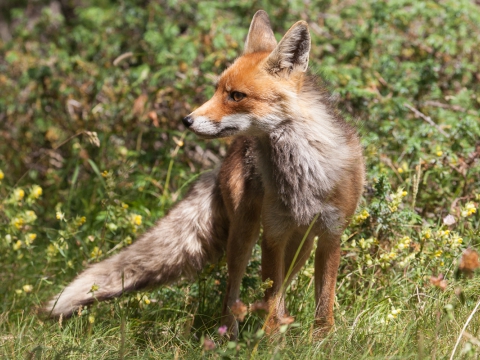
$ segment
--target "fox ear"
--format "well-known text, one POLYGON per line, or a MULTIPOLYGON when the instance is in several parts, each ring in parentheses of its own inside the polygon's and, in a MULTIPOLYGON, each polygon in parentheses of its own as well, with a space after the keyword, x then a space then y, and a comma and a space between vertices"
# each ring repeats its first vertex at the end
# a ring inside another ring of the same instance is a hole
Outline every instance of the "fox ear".
POLYGON ((244 54, 248 54, 256 52, 263 52, 268 51, 270 52, 276 47, 277 43, 270 25, 269 18, 266 12, 262 10, 258 10, 255 14, 250 25, 249 31, 246 40, 244 50, 244 54))
POLYGON ((311 41, 307 23, 304 21, 297 21, 288 31, 267 59, 267 67, 270 72, 274 73, 278 73, 284 70, 288 74, 293 71, 297 71, 306 72, 308 65, 310 48, 311 46, 311 41))

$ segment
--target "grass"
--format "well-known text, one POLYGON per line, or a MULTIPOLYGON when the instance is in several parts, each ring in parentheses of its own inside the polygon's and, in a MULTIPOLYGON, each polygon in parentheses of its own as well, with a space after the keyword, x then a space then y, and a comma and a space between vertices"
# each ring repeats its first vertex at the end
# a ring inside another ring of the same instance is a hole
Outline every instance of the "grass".
MULTIPOLYGON (((133 296, 100 305, 93 311, 95 319, 92 324, 87 315, 75 316, 68 320, 58 321, 45 321, 28 311, 2 313, 1 357, 10 358, 26 357, 31 358, 184 358, 188 359, 213 358, 224 356, 247 358, 251 356, 254 343, 259 340, 258 352, 253 358, 261 359, 282 358, 311 359, 378 358, 386 359, 433 358, 442 359, 451 357, 456 342, 469 318, 473 313, 478 297, 478 281, 460 282, 465 299, 462 303, 452 285, 443 291, 429 287, 423 289, 410 285, 406 279, 400 279, 391 286, 392 291, 381 291, 349 304, 337 303, 336 322, 335 329, 322 341, 312 341, 312 319, 313 309, 311 287, 307 281, 297 284, 297 288, 288 297, 289 308, 296 317, 297 323, 283 334, 257 339, 253 335, 263 322, 254 315, 248 317, 242 327, 243 338, 233 346, 216 333, 214 309, 208 308, 204 313, 193 311, 183 304, 175 301, 176 309, 154 302, 140 310, 137 297, 133 296), (216 342, 218 348, 209 352, 204 351, 199 340, 200 336, 208 336, 216 342), (385 314, 394 302, 401 310, 399 316, 385 324, 385 314), (405 291, 408 295, 399 299, 396 290, 400 288, 410 288, 411 292, 405 291), (195 318, 192 329, 193 314, 195 318)), ((471 348, 465 345, 478 331, 479 325, 478 316, 473 316, 469 323, 461 345, 457 350, 454 358, 466 358, 471 348)), ((179 290, 164 289, 154 294, 160 298, 161 293, 179 290)), ((35 304, 39 299, 28 299, 35 304)))

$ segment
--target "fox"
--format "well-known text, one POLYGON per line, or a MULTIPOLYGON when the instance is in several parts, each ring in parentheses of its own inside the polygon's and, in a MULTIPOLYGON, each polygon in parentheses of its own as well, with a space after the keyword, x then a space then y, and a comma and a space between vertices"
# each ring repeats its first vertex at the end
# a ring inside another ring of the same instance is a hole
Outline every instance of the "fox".
POLYGON ((264 301, 269 313, 265 323, 266 333, 274 333, 279 326, 292 318, 285 306, 285 290, 310 256, 316 239, 314 266, 315 326, 324 334, 334 326, 334 306, 336 281, 341 255, 341 236, 355 212, 363 191, 365 166, 360 138, 356 129, 343 118, 332 96, 320 80, 308 71, 311 38, 307 21, 297 21, 277 43, 266 12, 260 9, 252 18, 242 54, 219 76, 213 97, 184 118, 182 124, 202 139, 232 137, 231 145, 221 165, 199 177, 180 202, 152 227, 122 251, 85 269, 60 293, 53 297, 44 308, 52 317, 69 316, 81 306, 120 296, 126 292, 168 284, 183 278, 194 278, 207 264, 216 263, 225 255, 228 274, 221 319, 233 338, 238 337, 238 322, 231 310, 239 298, 242 278, 262 228, 261 249, 261 276, 263 281, 270 281, 271 285, 264 293, 264 301), (91 288, 95 283, 97 289, 92 295, 91 288))

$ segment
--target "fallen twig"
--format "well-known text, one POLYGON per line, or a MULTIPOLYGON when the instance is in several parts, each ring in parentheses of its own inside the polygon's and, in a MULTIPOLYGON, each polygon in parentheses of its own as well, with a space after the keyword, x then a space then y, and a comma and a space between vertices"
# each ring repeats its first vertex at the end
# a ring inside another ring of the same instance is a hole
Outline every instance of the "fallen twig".
POLYGON ((416 116, 421 118, 427 122, 429 124, 435 127, 440 133, 446 137, 449 137, 449 135, 437 124, 430 118, 432 117, 427 116, 415 108, 410 105, 406 103, 405 102, 404 106, 411 110, 416 116))
POLYGON ((456 350, 459 344, 461 339, 464 334, 467 327, 473 316, 479 307, 480 305, 480 301, 479 301, 465 323, 458 337, 454 348, 451 355, 450 360, 453 360, 456 350))

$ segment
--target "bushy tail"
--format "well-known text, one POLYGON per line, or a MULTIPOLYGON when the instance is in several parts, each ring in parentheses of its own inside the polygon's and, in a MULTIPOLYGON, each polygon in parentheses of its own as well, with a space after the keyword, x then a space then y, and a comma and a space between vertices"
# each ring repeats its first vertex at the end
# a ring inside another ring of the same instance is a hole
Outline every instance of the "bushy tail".
POLYGON ((135 290, 149 286, 169 283, 183 276, 193 276, 203 268, 207 262, 216 260, 223 251, 228 234, 228 222, 217 180, 217 170, 205 174, 196 182, 183 200, 152 228, 127 248, 115 255, 91 266, 75 278, 63 291, 48 302, 44 310, 53 316, 69 316, 82 305, 92 303, 95 299, 103 300, 119 296, 124 292, 135 290), (99 287, 92 295, 91 288, 95 283, 99 287))

